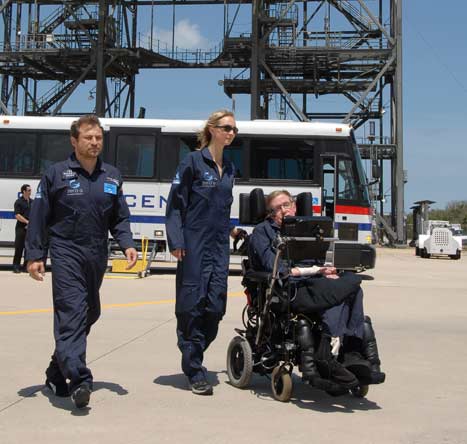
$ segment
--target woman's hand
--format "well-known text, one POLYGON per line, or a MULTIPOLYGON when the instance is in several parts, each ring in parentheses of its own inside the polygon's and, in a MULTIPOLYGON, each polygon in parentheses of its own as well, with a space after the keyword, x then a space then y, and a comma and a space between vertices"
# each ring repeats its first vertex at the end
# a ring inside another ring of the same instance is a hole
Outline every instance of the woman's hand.
POLYGON ((178 261, 182 261, 184 256, 185 256, 185 250, 183 249, 174 249, 176 250, 172 250, 171 253, 178 261))

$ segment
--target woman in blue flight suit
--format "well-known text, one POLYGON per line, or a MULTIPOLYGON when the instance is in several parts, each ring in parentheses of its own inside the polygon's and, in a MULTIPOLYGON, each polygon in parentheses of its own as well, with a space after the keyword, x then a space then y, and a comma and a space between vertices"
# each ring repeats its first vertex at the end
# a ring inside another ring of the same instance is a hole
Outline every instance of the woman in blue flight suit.
POLYGON ((198 137, 201 149, 188 154, 179 165, 176 175, 173 181, 167 204, 166 225, 169 249, 178 261, 176 280, 176 309, 178 346, 182 354, 182 370, 188 378, 192 393, 211 396, 213 390, 206 377, 206 370, 202 365, 204 352, 217 335, 218 325, 226 311, 227 284, 229 260, 230 209, 233 200, 232 191, 234 180, 234 165, 223 155, 224 148, 230 145, 238 131, 236 127, 233 113, 224 110, 212 113, 198 137))

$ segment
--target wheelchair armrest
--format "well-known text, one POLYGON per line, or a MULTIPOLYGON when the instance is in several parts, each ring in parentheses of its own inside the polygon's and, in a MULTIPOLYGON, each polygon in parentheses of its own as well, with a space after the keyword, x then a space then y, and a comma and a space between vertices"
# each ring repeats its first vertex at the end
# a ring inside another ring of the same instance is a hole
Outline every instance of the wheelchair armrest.
POLYGON ((251 270, 249 270, 245 273, 244 278, 244 280, 257 283, 267 283, 270 281, 272 274, 269 272, 263 272, 251 270))

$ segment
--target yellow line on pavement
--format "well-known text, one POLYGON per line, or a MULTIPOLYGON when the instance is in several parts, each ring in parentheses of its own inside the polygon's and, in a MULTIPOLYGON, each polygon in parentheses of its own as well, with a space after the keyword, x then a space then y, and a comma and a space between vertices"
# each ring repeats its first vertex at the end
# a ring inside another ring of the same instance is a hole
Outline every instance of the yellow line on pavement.
MULTIPOLYGON (((166 300, 145 301, 125 303, 102 304, 102 309, 115 308, 119 308, 136 307, 148 305, 152 305, 171 304, 175 303, 175 299, 164 299, 166 300)), ((14 311, 0 311, 0 316, 7 316, 27 314, 46 313, 53 312, 53 308, 47 308, 43 309, 18 310, 14 311)), ((237 292, 232 292, 228 293, 228 297, 237 297, 242 296, 245 294, 241 291, 237 292)))

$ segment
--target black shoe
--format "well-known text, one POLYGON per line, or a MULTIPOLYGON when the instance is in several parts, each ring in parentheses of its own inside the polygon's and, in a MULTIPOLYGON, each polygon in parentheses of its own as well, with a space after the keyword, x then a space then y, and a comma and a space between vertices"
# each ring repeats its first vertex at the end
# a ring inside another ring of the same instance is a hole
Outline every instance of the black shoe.
POLYGON ((213 395, 213 388, 207 381, 203 380, 204 381, 199 381, 191 383, 189 383, 189 386, 193 394, 207 396, 213 395))
POLYGON ((345 368, 351 372, 357 377, 360 382, 368 383, 371 379, 371 366, 369 362, 365 359, 363 357, 360 353, 356 352, 352 352, 348 353, 345 353, 344 358, 343 364, 345 368))
POLYGON ((17 273, 17 274, 21 273, 21 269, 18 267, 13 267, 13 273, 17 273))
POLYGON ((385 382, 385 378, 386 376, 384 372, 381 372, 379 364, 373 364, 372 363, 371 368, 370 384, 380 384, 385 382))
POLYGON ((54 394, 55 395, 59 397, 69 397, 70 395, 69 391, 68 386, 65 382, 61 381, 61 382, 52 381, 48 379, 46 379, 45 384, 54 394))
POLYGON ((349 371, 341 364, 334 358, 331 358, 326 360, 316 360, 317 366, 320 373, 322 377, 328 379, 332 382, 336 383, 345 388, 350 389, 360 384, 354 374, 349 371))
POLYGON ((76 408, 81 409, 85 407, 89 404, 91 392, 91 390, 88 384, 87 383, 83 383, 74 390, 71 395, 71 398, 76 408))

